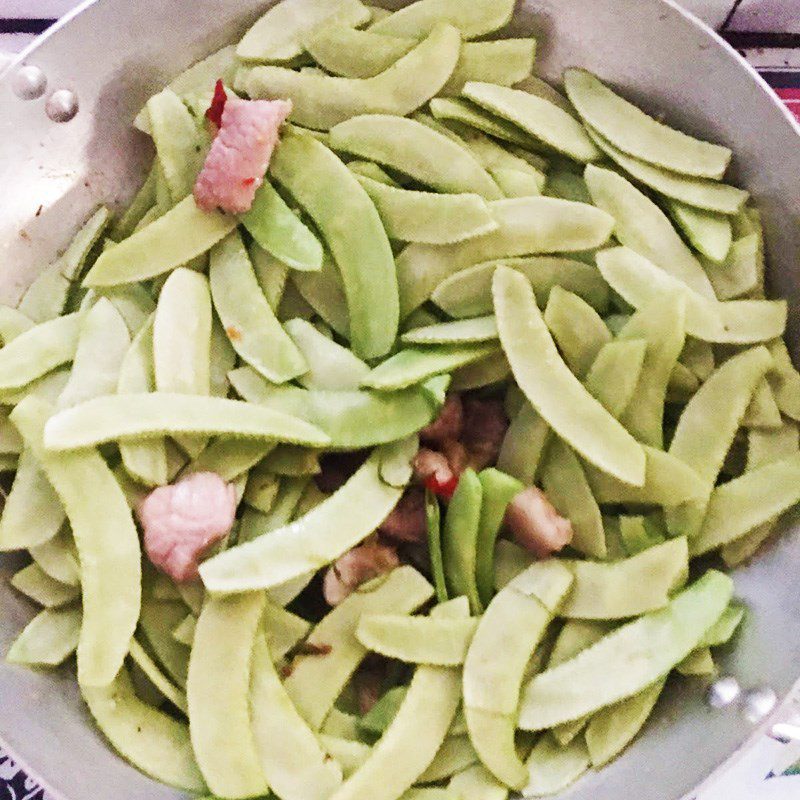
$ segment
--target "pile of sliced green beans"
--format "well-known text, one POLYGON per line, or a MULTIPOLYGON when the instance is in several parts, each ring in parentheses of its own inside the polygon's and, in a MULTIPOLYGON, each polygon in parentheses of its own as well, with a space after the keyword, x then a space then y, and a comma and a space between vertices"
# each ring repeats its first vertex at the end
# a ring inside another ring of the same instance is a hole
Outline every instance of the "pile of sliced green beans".
POLYGON ((0 307, 0 468, 13 477, 0 521, 0 550, 31 553, 11 585, 42 608, 6 654, 14 663, 53 668, 77 653, 77 677, 90 712, 115 750, 145 773, 180 789, 232 800, 269 795, 294 800, 505 800, 510 790, 549 795, 616 757, 642 729, 670 675, 707 675, 716 671, 712 649, 730 641, 743 617, 728 576, 711 568, 689 585, 689 558, 717 551, 730 567, 752 556, 800 498, 800 378, 782 341, 788 306, 764 294, 765 251, 759 215, 747 192, 723 182, 732 153, 655 121, 583 69, 567 70, 562 93, 533 76, 534 38, 487 38, 510 22, 514 0, 419 0, 392 14, 354 0, 282 0, 240 40, 189 69, 148 102, 134 123, 152 137, 157 156, 141 189, 123 214, 96 211, 60 258, 42 271, 15 308, 0 307), (464 472, 449 503, 427 496, 429 569, 404 565, 361 587, 321 617, 313 577, 377 530, 410 484, 420 430, 436 418, 449 390, 503 398, 510 423, 496 466, 464 472), (203 116, 218 78, 242 97, 290 99, 294 108, 252 209, 240 217, 198 209, 191 191, 213 136, 203 116), (200 567, 201 581, 178 585, 144 561, 133 510, 150 489, 200 471, 214 471, 236 487, 239 509, 233 531, 200 567), (574 528, 572 545, 556 557, 538 561, 507 537, 502 520, 513 497, 536 484, 574 528), (313 482, 324 453, 364 450, 367 460, 339 490, 327 495, 313 482), (371 652, 391 663, 376 706, 363 715, 354 700, 354 675, 371 652))

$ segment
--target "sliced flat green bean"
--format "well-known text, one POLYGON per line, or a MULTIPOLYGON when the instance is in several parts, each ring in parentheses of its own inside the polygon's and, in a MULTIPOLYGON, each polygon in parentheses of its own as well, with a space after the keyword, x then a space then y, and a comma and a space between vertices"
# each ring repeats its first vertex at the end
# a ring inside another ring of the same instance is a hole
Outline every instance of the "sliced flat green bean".
POLYGON ((410 344, 423 345, 458 344, 491 341, 496 340, 498 336, 496 322, 494 316, 489 316, 438 324, 414 329, 401 337, 403 342, 410 344))
POLYGON ((202 792, 206 790, 205 783, 195 761, 187 725, 141 701, 137 696, 127 670, 123 668, 108 686, 82 687, 83 696, 93 717, 114 748, 129 762, 156 780, 189 792, 202 792))
POLYGON ((323 255, 322 246, 314 234, 291 209, 268 181, 265 181, 256 193, 251 209, 241 216, 241 222, 261 247, 283 263, 295 269, 316 271, 321 267, 323 255))
POLYGON ((374 205, 355 177, 331 151, 311 137, 293 135, 284 137, 272 160, 271 169, 274 175, 306 210, 320 229, 335 259, 343 279, 350 321, 350 336, 355 353, 366 358, 380 357, 390 350, 396 336, 399 315, 396 275, 390 246, 374 205), (347 222, 343 219, 342 210, 347 207, 347 222))
POLYGON ((711 375, 715 368, 715 359, 713 347, 710 343, 705 342, 692 338, 688 338, 684 344, 684 348, 680 356, 680 362, 686 366, 697 376, 700 381, 704 381, 711 375))
MULTIPOLYGON (((355 738, 363 731, 381 736, 389 726, 396 715, 408 691, 408 686, 401 685, 391 688, 384 693, 370 711, 357 720, 356 726, 357 732, 355 738)), ((336 709, 331 712, 332 716, 336 709)))
POLYGON ((61 664, 74 653, 78 645, 82 619, 81 608, 74 607, 46 609, 38 614, 23 630, 11 645, 5 659, 11 663, 32 666, 55 667, 61 664))
POLYGON ((501 591, 491 602, 482 618, 468 651, 464 667, 463 680, 464 703, 470 738, 483 763, 499 780, 513 788, 521 788, 527 780, 527 771, 517 755, 514 744, 515 717, 526 666, 552 618, 553 612, 540 601, 539 596, 546 596, 551 606, 557 609, 572 585, 572 577, 564 567, 554 562, 532 565, 501 591), (501 661, 496 657, 499 652, 504 653, 501 661))
POLYGON ((329 438, 319 429, 301 420, 273 410, 234 400, 165 393, 153 393, 146 395, 120 395, 97 398, 56 414, 47 426, 46 445, 49 450, 72 450, 89 447, 109 441, 134 441, 168 435, 226 436, 237 438, 281 441, 321 448, 329 443, 329 438))
POLYGON ((394 507, 403 490, 384 484, 379 475, 380 451, 376 451, 344 486, 300 520, 253 541, 233 548, 206 561, 201 568, 201 575, 208 591, 244 592, 250 589, 273 587, 332 562, 375 530, 394 507))
POLYGON ((319 740, 325 751, 328 758, 332 758, 341 768, 344 778, 349 778, 369 757, 371 750, 370 746, 360 741, 321 733, 319 740))
POLYGON ((769 377, 770 383, 779 406, 783 414, 795 420, 800 420, 800 374, 795 368, 786 346, 782 339, 777 339, 769 344, 769 350, 774 360, 775 368, 769 377))
POLYGON ((311 629, 312 625, 301 617, 288 611, 272 602, 268 602, 265 611, 263 619, 263 627, 269 651, 274 661, 284 658, 288 652, 292 650, 302 641, 306 638, 311 629))
POLYGON ((467 391, 482 388, 505 381, 510 377, 511 371, 507 360, 503 357, 491 356, 457 369, 452 373, 450 387, 451 391, 467 391))
POLYGON ((264 534, 285 527, 292 519, 296 509, 309 480, 307 476, 296 478, 286 478, 281 481, 277 494, 266 512, 261 512, 255 519, 245 514, 239 532, 238 543, 242 544, 264 534))
POLYGON ((245 60, 276 62, 290 61, 303 53, 303 39, 317 27, 338 24, 356 27, 364 24, 370 20, 370 10, 358 0, 336 0, 332 2, 320 2, 316 0, 285 0, 269 9, 248 31, 237 46, 236 53, 239 58, 245 60))
POLYGON ((289 410, 312 423, 327 433, 334 448, 356 449, 378 444, 388 444, 416 432, 430 422, 437 412, 440 404, 435 395, 446 378, 434 378, 420 386, 390 393, 379 391, 344 391, 306 390, 291 386, 272 386, 251 371, 240 369, 232 373, 233 386, 248 402, 262 404, 274 410, 288 414, 289 410))
POLYGON ((782 416, 773 392, 766 378, 763 378, 756 388, 742 423, 743 427, 752 428, 769 428, 776 429, 782 427, 782 416))
POLYGON ((671 534, 681 533, 691 537, 699 533, 707 504, 725 457, 733 441, 757 385, 771 366, 772 360, 766 348, 758 347, 743 352, 731 358, 715 371, 686 406, 679 420, 670 448, 669 453, 687 464, 698 473, 703 494, 697 499, 670 510, 666 516, 671 534), (707 425, 710 419, 714 420, 714 426, 707 425))
POLYGON ((496 168, 488 170, 506 197, 513 198, 535 196, 540 196, 546 179, 543 175, 541 177, 526 171, 502 168, 496 168))
POLYGON ((59 366, 72 360, 75 354, 80 332, 81 316, 75 313, 47 321, 33 327, 18 336, 0 350, 0 390, 11 390, 23 387, 59 366))
POLYGON ((367 177, 386 185, 397 188, 401 185, 393 178, 381 167, 377 164, 371 161, 361 160, 356 160, 348 162, 348 168, 357 175, 367 177))
POLYGON ((467 82, 478 81, 504 87, 513 85, 530 75, 533 68, 536 49, 536 40, 517 38, 464 44, 455 70, 441 91, 441 95, 459 95, 467 82))
POLYGON ((486 357, 499 353, 496 343, 476 343, 472 344, 416 346, 405 348, 373 369, 363 381, 361 385, 383 391, 396 391, 422 382, 433 376, 448 372, 486 357))
POLYGON ((786 324, 787 309, 784 301, 745 300, 721 302, 709 300, 688 288, 679 280, 669 275, 632 250, 620 247, 603 251, 597 255, 598 267, 609 284, 628 302, 637 308, 672 293, 682 293, 686 300, 686 332, 698 339, 714 343, 747 344, 766 341, 782 335, 786 324))
POLYGON ((448 784, 447 791, 462 800, 507 800, 509 792, 508 788, 498 781, 494 777, 482 764, 476 764, 452 776, 448 784))
POLYGON ((294 104, 290 119, 301 126, 327 131, 338 123, 361 114, 382 113, 404 116, 419 108, 442 88, 455 68, 461 47, 461 38, 457 28, 443 24, 436 26, 423 41, 383 72, 371 78, 361 79, 345 78, 296 72, 287 68, 267 66, 241 71, 234 86, 254 99, 289 99, 294 104))
POLYGON ((437 601, 442 604, 449 599, 449 595, 444 566, 441 523, 441 509, 436 495, 426 489, 425 502, 428 546, 431 562, 431 568, 437 601))
POLYGON ((217 212, 205 212, 198 208, 193 197, 187 197, 162 216, 144 227, 122 242, 104 251, 84 279, 84 285, 96 287, 130 283, 154 277, 170 271, 207 251, 236 227, 236 218, 217 212))
POLYGON ((296 477, 307 475, 314 475, 320 473, 319 457, 315 451, 290 445, 280 445, 264 458, 262 468, 266 471, 270 471, 276 475, 296 477))
POLYGON ((139 616, 141 592, 141 557, 138 534, 125 498, 113 475, 99 454, 91 450, 67 454, 50 454, 43 447, 43 432, 52 408, 45 403, 29 397, 14 409, 12 418, 62 501, 73 531, 80 559, 83 602, 83 621, 78 649, 78 675, 81 686, 106 686, 117 673, 125 656, 139 616), (86 493, 86 486, 93 486, 93 492, 86 493))
POLYGON ((261 767, 250 719, 250 684, 253 666, 253 651, 256 637, 260 635, 260 622, 265 604, 265 594, 251 593, 228 597, 211 597, 206 601, 197 624, 189 665, 187 692, 192 745, 201 771, 210 789, 219 795, 231 797, 248 797, 266 793, 268 785, 261 767))
POLYGON ((269 514, 272 509, 279 490, 280 480, 277 476, 265 470, 263 472, 260 468, 252 470, 248 475, 246 487, 243 499, 249 506, 265 514, 269 514))
POLYGON ((758 287, 761 280, 760 263, 760 252, 761 244, 759 234, 752 234, 742 239, 736 240, 729 249, 726 257, 719 263, 707 260, 705 264, 705 268, 715 290, 716 295, 719 300, 727 300, 748 295, 758 287))
POLYGON ((432 118, 428 118, 426 124, 435 124, 449 136, 470 150, 473 154, 487 170, 504 169, 526 172, 540 180, 544 178, 549 165, 545 158, 522 148, 508 144, 503 145, 481 132, 464 126, 452 129, 432 118))
POLYGON ((79 597, 80 591, 78 587, 68 585, 54 579, 34 562, 15 573, 9 582, 13 587, 40 605, 46 608, 58 608, 70 603, 79 597))
POLYGON ((369 29, 373 32, 391 36, 406 36, 418 38, 425 35, 439 23, 444 20, 457 27, 465 39, 471 39, 490 33, 503 27, 510 21, 514 6, 510 0, 478 0, 478 2, 468 2, 464 0, 419 0, 373 24, 369 29))
POLYGON ((705 676, 715 675, 717 669, 713 657, 709 648, 703 647, 699 647, 694 651, 675 668, 678 674, 690 677, 705 676))
POLYGON ((654 683, 688 655, 725 610, 731 598, 733 585, 730 578, 711 569, 694 584, 677 595, 666 608, 651 613, 614 631, 591 648, 567 662, 534 677, 524 690, 520 713, 519 726, 525 730, 541 730, 569 721, 636 694, 654 683), (605 681, 599 685, 591 676, 606 675, 605 681))
POLYGON ((730 185, 707 179, 691 177, 677 174, 627 155, 597 133, 590 129, 589 134, 597 146, 611 159, 634 179, 666 197, 699 209, 727 215, 735 215, 750 198, 749 192, 730 185))
POLYGON ((560 436, 595 466, 634 486, 643 484, 645 479, 645 456, 641 447, 609 413, 584 388, 562 360, 547 329, 530 284, 524 276, 508 268, 498 267, 493 280, 493 292, 500 339, 518 384, 534 407, 555 431, 560 436))
POLYGON ((465 99, 455 98, 437 97, 430 101, 430 110, 435 119, 457 124, 491 136, 502 141, 526 147, 536 147, 536 141, 520 128, 512 123, 484 109, 475 103, 465 99))
POLYGON ((605 537, 600 510, 594 497, 583 468, 574 452, 560 439, 556 439, 549 445, 542 469, 542 481, 548 497, 560 514, 570 520, 574 533, 571 546, 589 557, 606 558, 606 548, 605 537))
POLYGON ((547 197, 531 197, 496 201, 491 204, 492 212, 499 226, 498 231, 455 245, 442 246, 411 244, 397 258, 397 271, 400 288, 401 308, 404 315, 428 299, 436 287, 448 277, 465 268, 482 262, 535 253, 570 252, 581 251, 601 246, 609 237, 613 223, 612 219, 604 212, 591 206, 547 197))
MULTIPOLYGON (((351 740, 355 740, 359 737, 361 724, 368 714, 361 718, 355 715, 333 708, 328 715, 321 729, 321 735, 333 736, 351 740)), ((377 705, 389 694, 394 690, 388 690, 378 701, 377 705)), ((374 732, 379 734, 383 732, 382 726, 381 729, 374 732)), ((404 690, 405 686, 400 688, 404 690)))
POLYGON ((140 626, 153 653, 174 683, 182 689, 186 686, 189 656, 189 650, 175 640, 172 633, 176 626, 186 618, 187 607, 182 601, 168 600, 159 600, 146 595, 143 599, 140 626))
POLYGON ((390 444, 384 449, 380 469, 380 474, 383 481, 392 486, 407 486, 413 474, 413 461, 419 450, 419 438, 416 433, 390 444))
POLYGON ((301 375, 307 368, 304 358, 291 339, 282 329, 259 286, 246 250, 238 233, 234 232, 212 249, 209 281, 214 305, 232 345, 240 357, 270 380, 281 383, 301 375))
MULTIPOLYGON (((431 763, 419 777, 417 782, 421 784, 442 782, 466 768, 478 763, 479 759, 468 735, 448 735, 431 763)), ((410 789, 403 797, 410 795, 412 799, 420 793, 442 792, 445 790, 432 788, 410 789)))
POLYGON ((315 29, 304 43, 307 50, 318 64, 329 73, 348 78, 372 78, 387 69, 416 46, 418 42, 417 37, 402 37, 377 33, 370 30, 362 30, 342 25, 327 25, 315 29))
POLYGON ((29 547, 31 556, 46 574, 59 581, 71 586, 80 586, 80 568, 78 562, 78 554, 71 531, 68 525, 64 525, 56 535, 42 544, 29 547))
MULTIPOLYGON (((136 335, 147 321, 155 310, 156 305, 147 289, 142 284, 132 284, 119 286, 104 290, 101 296, 107 298, 122 316, 132 337, 136 335)), ((95 290, 89 290, 88 294, 95 290)))
POLYGON ((260 287, 273 311, 277 313, 286 288, 289 272, 289 267, 278 260, 253 241, 247 249, 260 287))
POLYGON ((550 427, 525 399, 518 413, 514 415, 501 447, 497 463, 498 469, 502 470, 526 485, 532 485, 536 477, 550 437, 550 427))
POLYGON ((596 768, 604 766, 621 753, 639 732, 650 715, 664 687, 664 680, 659 681, 639 694, 606 709, 600 711, 592 717, 585 734, 585 738, 592 764, 596 768))
POLYGON ((287 321, 293 318, 302 318, 308 321, 317 315, 341 337, 349 339, 350 324, 346 298, 341 275, 332 258, 326 257, 323 262, 323 268, 318 272, 295 272, 287 286, 278 313, 279 320, 287 321))
MULTIPOLYGON (((111 227, 109 235, 114 241, 120 241, 131 235, 144 217, 154 206, 156 198, 157 160, 151 168, 141 186, 125 210, 116 220, 111 227)), ((143 109, 134 121, 134 126, 142 129, 142 126, 149 128, 149 120, 147 112, 143 109)))
POLYGON ((529 780, 523 791, 525 795, 533 797, 554 795, 566 789, 588 770, 590 763, 590 757, 582 737, 575 738, 567 747, 562 747, 552 735, 546 734, 535 745, 526 763, 529 780))
POLYGON ((20 302, 18 310, 35 322, 42 322, 53 319, 64 313, 70 291, 78 278, 90 253, 108 225, 110 214, 107 208, 101 207, 89 219, 74 238, 63 255, 40 274, 27 290, 20 302))
POLYGON ((615 93, 588 71, 580 69, 568 69, 564 76, 566 90, 571 101, 585 122, 625 152, 640 159, 673 171, 688 175, 719 179, 723 176, 731 159, 731 149, 696 139, 660 123, 615 93))
POLYGON ((731 221, 727 216, 698 209, 671 199, 667 205, 672 216, 678 226, 695 249, 714 263, 722 263, 727 257, 731 247, 733 236, 731 221))
POLYGON ((174 628, 172 634, 174 639, 179 643, 184 644, 188 647, 192 646, 194 636, 196 628, 197 619, 194 614, 190 613, 174 628))
POLYGON ((188 467, 189 472, 199 472, 210 471, 215 472, 227 481, 233 480, 249 470, 267 456, 274 449, 274 444, 256 441, 240 440, 233 440, 221 438, 212 442, 188 467))
POLYGON ((496 200, 502 197, 500 190, 475 157, 460 144, 416 120, 400 118, 383 114, 372 114, 353 118, 334 127, 331 131, 331 147, 390 167, 442 192, 478 194, 488 200, 496 200))
POLYGON ((184 713, 188 712, 185 694, 170 682, 168 678, 163 674, 158 666, 150 657, 135 638, 131 640, 131 656, 134 662, 163 696, 184 713))
POLYGON ((35 322, 29 317, 17 309, 10 306, 0 305, 0 339, 3 345, 10 343, 13 339, 29 330, 35 326, 35 322))
POLYGON ((483 108, 516 125, 540 142, 573 159, 583 163, 598 160, 601 154, 578 121, 557 106, 545 99, 520 90, 495 85, 491 83, 469 82, 464 86, 463 95, 483 108))
POLYGON ((612 341, 605 344, 598 353, 592 364, 585 381, 586 388, 614 417, 619 419, 632 401, 641 377, 648 346, 647 340, 642 339, 612 341))
MULTIPOLYGON (((558 286, 577 295, 598 311, 605 312, 608 304, 608 287, 595 267, 570 259, 551 257, 505 258, 502 263, 526 275, 531 283, 540 306, 546 306, 552 289, 558 286)), ((441 282, 431 294, 431 300, 449 315, 457 318, 478 316, 492 312, 491 281, 499 262, 487 262, 462 269, 441 282)))
POLYGON ((644 256, 674 277, 679 279, 700 294, 710 299, 715 297, 713 288, 701 265, 674 229, 664 212, 651 200, 623 176, 612 170, 589 165, 583 175, 594 203, 615 218, 614 233, 619 242, 644 256))
POLYGON ((251 693, 253 735, 260 764, 272 790, 288 800, 325 800, 342 783, 342 769, 336 760, 330 758, 305 720, 299 715, 274 666, 269 648, 262 637, 256 636, 253 658, 251 693))
POLYGON ((308 645, 330 646, 330 652, 314 655, 300 655, 293 660, 291 673, 284 683, 301 716, 315 729, 319 729, 351 676, 368 651, 356 640, 355 631, 363 613, 411 613, 429 600, 433 593, 432 588, 422 576, 408 565, 393 571, 382 580, 363 585, 329 613, 316 627, 307 640, 308 645))
MULTIPOLYGON (((446 667, 420 666, 416 670, 404 700, 397 714, 364 763, 332 796, 332 800, 357 800, 369 795, 377 800, 395 800, 421 778, 441 747, 455 716, 460 699, 460 676, 458 670, 446 667)), ((433 615, 456 616, 456 609, 447 604, 443 609, 435 609, 433 615)))
POLYGON ((380 215, 389 237, 396 240, 434 244, 450 244, 494 231, 497 226, 485 201, 478 195, 454 194, 440 194, 407 190, 386 185, 363 176, 358 176, 358 180, 373 200, 380 215))

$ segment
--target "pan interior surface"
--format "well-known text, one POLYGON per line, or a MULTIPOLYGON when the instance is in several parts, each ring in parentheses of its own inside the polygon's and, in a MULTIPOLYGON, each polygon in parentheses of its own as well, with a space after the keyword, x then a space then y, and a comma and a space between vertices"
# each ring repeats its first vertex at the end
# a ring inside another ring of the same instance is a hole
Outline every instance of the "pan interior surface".
MULTIPOLYGON (((81 109, 74 121, 60 126, 46 119, 43 100, 24 102, 13 96, 8 76, 0 81, 0 174, 4 191, 0 220, 0 301, 11 304, 99 202, 121 206, 137 187, 151 151, 147 138, 131 128, 131 121, 148 96, 190 64, 236 38, 269 3, 236 0, 195 0, 191 3, 167 3, 162 0, 98 0, 42 42, 26 59, 44 70, 51 87, 77 91, 81 109)), ((521 0, 512 25, 513 31, 539 37, 538 68, 544 77, 557 80, 565 67, 585 66, 655 114, 665 113, 668 120, 692 133, 729 145, 736 155, 732 180, 751 190, 764 216, 772 294, 788 298, 790 306, 788 341, 796 362, 800 353, 800 157, 797 132, 783 109, 736 55, 704 27, 664 0, 521 0)), ((115 797, 127 800, 174 800, 183 794, 154 783, 117 758, 95 729, 79 697, 73 671, 32 672, 0 662, 0 738, 63 800, 115 797)), ((751 736, 751 726, 733 711, 711 711, 704 702, 705 684, 681 679, 672 683, 645 732, 622 758, 600 773, 590 775, 562 796, 576 800, 678 800, 699 784, 751 736)), ((797 679, 800 648, 800 529, 796 525, 751 564, 735 572, 737 595, 751 611, 734 647, 720 659, 722 671, 736 676, 743 687, 768 686, 784 697, 797 679)), ((32 617, 32 606, 11 590, 7 580, 20 565, 16 558, 0 556, 0 653, 5 653, 17 632, 32 617)))

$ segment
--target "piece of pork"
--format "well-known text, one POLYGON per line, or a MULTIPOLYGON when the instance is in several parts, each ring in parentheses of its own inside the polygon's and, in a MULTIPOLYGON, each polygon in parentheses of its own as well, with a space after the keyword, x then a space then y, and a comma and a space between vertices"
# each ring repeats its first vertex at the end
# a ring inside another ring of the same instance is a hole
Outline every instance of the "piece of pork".
POLYGON ((446 400, 437 418, 419 432, 422 442, 435 447, 441 446, 446 440, 457 440, 461 435, 463 428, 463 408, 460 394, 455 393, 447 395, 446 400))
POLYGON ((387 538, 396 542, 411 543, 425 541, 427 536, 427 523, 425 509, 425 499, 423 490, 418 487, 410 487, 403 495, 393 510, 380 526, 380 533, 387 538))
POLYGON ((327 603, 332 606, 338 605, 362 584, 399 566, 400 561, 395 548, 370 540, 344 554, 328 568, 323 579, 323 594, 327 603))
POLYGON ((505 516, 505 524, 512 534, 517 544, 531 552, 538 558, 545 558, 562 549, 572 541, 573 531, 571 522, 559 514, 542 491, 535 487, 529 487, 516 495, 507 508, 505 516))
POLYGON ((236 509, 236 495, 234 486, 226 482, 216 473, 204 472, 189 475, 174 484, 155 488, 139 505, 138 516, 144 532, 144 546, 150 561, 177 582, 183 583, 198 578, 198 562, 207 551, 229 533, 234 521, 236 509))
POLYGON ((209 211, 217 209, 236 214, 244 213, 251 208, 257 189, 262 185, 274 148, 278 141, 279 128, 292 111, 292 102, 281 100, 244 100, 232 95, 225 101, 218 133, 212 144, 194 188, 195 201, 200 208, 209 211))
POLYGON ((463 400, 464 415, 463 430, 461 441, 469 453, 469 466, 479 471, 496 463, 502 443, 509 426, 502 399, 487 399, 465 396, 463 400))

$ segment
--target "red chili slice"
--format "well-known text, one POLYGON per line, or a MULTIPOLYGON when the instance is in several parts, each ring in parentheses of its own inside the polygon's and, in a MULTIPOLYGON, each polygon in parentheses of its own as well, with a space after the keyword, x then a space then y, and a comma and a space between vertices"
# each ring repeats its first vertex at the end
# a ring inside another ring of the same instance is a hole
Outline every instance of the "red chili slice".
POLYGON ((438 496, 447 500, 451 499, 458 485, 458 477, 454 476, 443 482, 438 479, 435 475, 430 475, 425 481, 425 487, 438 496))
POLYGON ((205 113, 206 118, 219 128, 222 123, 222 117, 227 99, 227 94, 222 80, 218 79, 216 83, 213 98, 211 104, 205 113))

